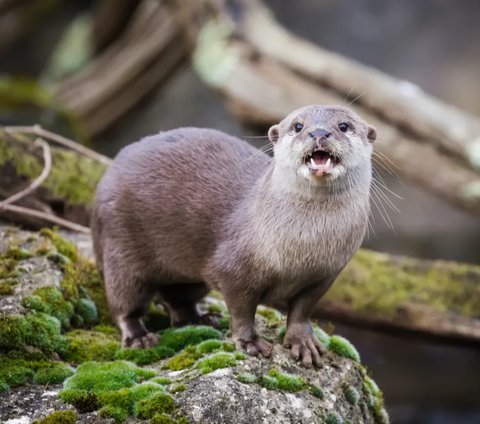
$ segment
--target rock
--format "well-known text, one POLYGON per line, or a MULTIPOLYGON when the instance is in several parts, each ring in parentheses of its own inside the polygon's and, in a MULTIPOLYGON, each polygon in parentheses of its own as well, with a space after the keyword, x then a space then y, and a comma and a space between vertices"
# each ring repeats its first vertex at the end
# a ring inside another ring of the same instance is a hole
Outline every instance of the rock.
POLYGON ((0 393, 0 421, 8 423, 57 423, 78 422, 93 423, 130 422, 177 423, 387 423, 388 419, 380 390, 366 372, 354 347, 340 336, 330 336, 317 327, 315 331, 327 348, 320 368, 305 369, 299 365, 281 345, 284 317, 275 310, 259 306, 257 317, 257 327, 262 335, 275 342, 272 359, 251 357, 235 351, 228 332, 228 312, 218 293, 206 298, 201 307, 204 311, 217 314, 220 329, 204 326, 189 326, 178 329, 164 328, 167 320, 162 307, 152 306, 148 320, 150 326, 160 333, 160 345, 144 350, 120 349, 118 332, 109 319, 102 283, 91 261, 81 255, 92 257, 89 237, 61 233, 80 246, 82 255, 58 233, 47 230, 36 233, 0 226, 0 285, 8 286, 0 297, 0 393))

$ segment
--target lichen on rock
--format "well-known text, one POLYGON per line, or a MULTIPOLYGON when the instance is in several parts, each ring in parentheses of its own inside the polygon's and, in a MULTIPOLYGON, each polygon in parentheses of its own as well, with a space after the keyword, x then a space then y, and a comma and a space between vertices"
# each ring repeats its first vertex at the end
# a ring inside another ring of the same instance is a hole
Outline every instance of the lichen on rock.
POLYGON ((122 422, 148 419, 150 423, 225 422, 320 423, 328 422, 383 423, 388 421, 381 392, 360 363, 360 355, 347 340, 337 335, 330 335, 315 325, 314 332, 327 349, 320 368, 305 369, 292 359, 289 351, 280 346, 285 319, 279 312, 261 306, 256 320, 259 332, 270 340, 276 340, 272 358, 252 357, 236 351, 228 332, 228 311, 218 294, 204 303, 201 309, 219 315, 222 325, 217 329, 207 326, 188 326, 181 328, 164 328, 166 319, 163 309, 157 306, 150 308, 149 326, 160 334, 160 343, 150 349, 120 349, 119 333, 110 320, 102 281, 91 260, 82 257, 73 244, 56 232, 49 230, 33 233, 0 227, 0 284, 15 279, 11 288, 0 292, 0 419, 12 418, 20 398, 31 392, 35 407, 25 404, 25 416, 31 421, 37 419, 39 423, 71 422, 73 416, 82 422, 122 422))

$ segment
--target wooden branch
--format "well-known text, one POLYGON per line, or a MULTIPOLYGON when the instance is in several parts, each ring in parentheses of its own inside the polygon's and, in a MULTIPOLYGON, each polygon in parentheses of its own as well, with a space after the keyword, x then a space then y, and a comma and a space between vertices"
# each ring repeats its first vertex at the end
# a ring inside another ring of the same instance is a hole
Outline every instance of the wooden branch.
POLYGON ((109 158, 86 147, 67 138, 60 135, 44 129, 39 125, 35 125, 31 126, 7 126, 2 129, 9 134, 17 135, 21 133, 26 134, 31 134, 49 139, 49 140, 76 152, 82 155, 86 156, 107 166, 111 164, 112 160, 109 158))
POLYGON ((36 178, 32 182, 28 187, 15 194, 0 202, 0 210, 9 204, 14 203, 23 198, 34 192, 45 180, 48 176, 50 172, 52 163, 50 147, 46 141, 42 139, 38 138, 34 141, 34 145, 40 145, 43 151, 44 167, 41 174, 36 178))
POLYGON ((76 75, 62 82, 55 92, 57 100, 76 115, 84 125, 89 136, 95 136, 108 128, 165 81, 171 73, 187 59, 187 50, 180 32, 167 11, 158 0, 143 0, 137 9, 127 28, 119 39, 108 48, 86 68, 76 75))
MULTIPOLYGON (((293 109, 309 103, 348 104, 347 98, 365 94, 349 106, 377 128, 379 136, 376 148, 395 163, 401 176, 421 186, 473 214, 480 215, 480 178, 474 152, 480 149, 475 140, 480 140, 480 125, 478 120, 438 101, 407 84, 328 52, 294 37, 278 26, 260 2, 251 0, 236 3, 239 10, 232 16, 222 0, 213 1, 205 0, 203 6, 204 14, 198 13, 196 19, 190 22, 189 35, 196 24, 198 37, 193 57, 194 66, 202 80, 224 96, 227 105, 237 118, 248 124, 266 127, 280 120, 293 109)), ((172 14, 179 13, 186 7, 185 0, 171 0, 172 14)))
POLYGON ((431 261, 400 257, 361 249, 317 306, 315 313, 316 318, 330 319, 356 326, 392 332, 401 332, 457 344, 480 345, 480 266, 444 261, 431 261))
MULTIPOLYGON (((50 132, 37 127, 23 127, 17 132, 11 127, 6 130, 0 126, 0 195, 5 198, 13 196, 18 205, 4 204, 0 211, 0 217, 36 228, 46 225, 45 220, 79 231, 86 232, 95 191, 98 182, 110 160, 102 156, 98 157, 89 153, 85 154, 52 145, 50 149, 51 157, 51 166, 49 170, 43 163, 42 157, 34 146, 35 134, 43 134, 55 142, 64 143, 66 139, 50 132), (35 185, 35 192, 31 192, 32 182, 40 174, 46 175, 48 170, 47 178, 42 177, 40 186, 35 185), (18 192, 30 194, 28 196, 19 198, 18 192), (70 220, 74 225, 68 224, 70 220)), ((81 145, 79 150, 83 152, 85 148, 81 145)), ((67 146, 74 142, 67 140, 67 146)))
POLYGON ((4 210, 15 214, 24 215, 29 217, 33 217, 38 219, 42 222, 41 226, 45 226, 45 222, 51 224, 58 225, 66 229, 86 234, 90 234, 90 229, 86 227, 61 218, 49 213, 45 213, 34 209, 8 204, 0 203, 0 212, 4 210))

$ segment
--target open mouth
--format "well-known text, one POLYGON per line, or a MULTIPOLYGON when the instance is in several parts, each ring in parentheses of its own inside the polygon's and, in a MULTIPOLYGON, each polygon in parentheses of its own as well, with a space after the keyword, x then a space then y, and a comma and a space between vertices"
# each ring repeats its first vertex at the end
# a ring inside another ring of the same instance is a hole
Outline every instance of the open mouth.
POLYGON ((318 176, 327 175, 331 173, 336 165, 339 165, 340 159, 329 152, 325 150, 319 149, 315 149, 311 154, 307 155, 305 162, 309 168, 311 173, 318 176))

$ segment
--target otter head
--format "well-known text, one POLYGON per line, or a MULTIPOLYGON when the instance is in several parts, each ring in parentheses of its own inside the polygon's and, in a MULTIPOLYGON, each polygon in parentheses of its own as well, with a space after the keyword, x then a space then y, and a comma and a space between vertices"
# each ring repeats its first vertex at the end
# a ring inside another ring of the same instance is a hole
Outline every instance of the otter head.
POLYGON ((277 172, 286 173, 295 173, 298 177, 303 178, 316 185, 327 185, 333 181, 346 175, 351 170, 366 166, 369 171, 372 149, 372 144, 376 138, 376 129, 365 122, 356 114, 345 107, 337 106, 309 105, 294 111, 278 124, 271 127, 268 133, 269 138, 274 146, 275 167, 277 172))

